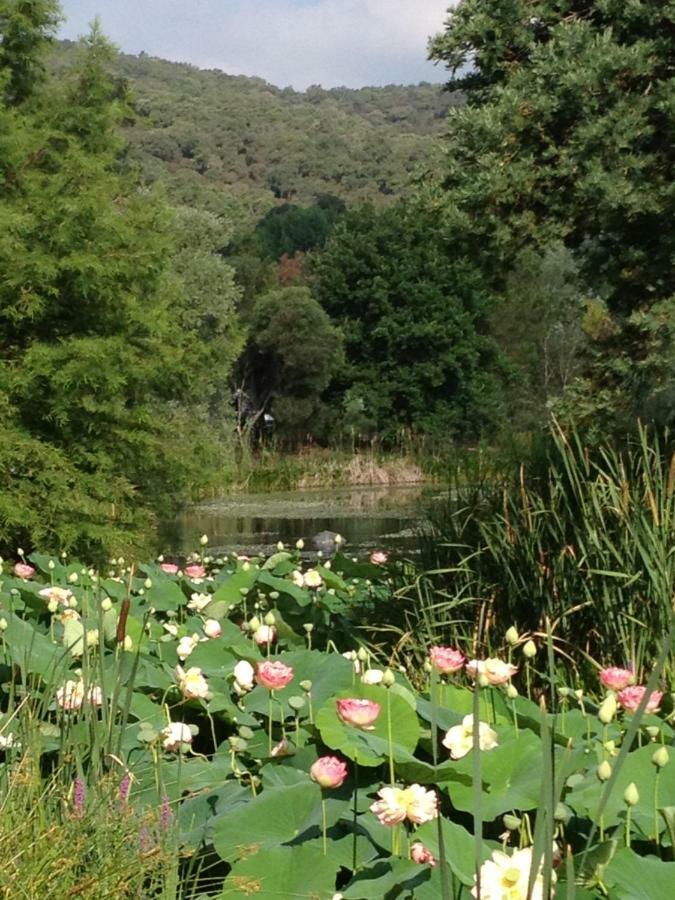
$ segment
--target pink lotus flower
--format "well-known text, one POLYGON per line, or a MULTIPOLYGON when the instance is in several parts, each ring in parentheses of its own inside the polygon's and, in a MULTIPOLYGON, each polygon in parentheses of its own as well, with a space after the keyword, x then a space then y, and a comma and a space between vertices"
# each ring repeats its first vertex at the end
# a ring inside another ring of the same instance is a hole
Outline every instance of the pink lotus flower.
POLYGON ((292 680, 294 676, 294 670, 280 661, 271 662, 269 661, 258 662, 256 670, 256 680, 264 687, 270 690, 276 690, 281 689, 288 685, 292 680))
POLYGON ((347 766, 345 762, 333 756, 326 756, 318 758, 310 769, 310 777, 323 788, 332 789, 339 788, 344 782, 347 776, 348 772, 347 766))
POLYGON ((383 565, 387 563, 389 558, 387 553, 381 550, 376 550, 370 554, 369 560, 372 564, 377 565, 383 565))
POLYGON ((176 564, 170 563, 162 563, 160 566, 161 571, 162 571, 166 574, 171 575, 175 575, 179 572, 179 568, 176 564))
POLYGON ((13 570, 15 575, 20 578, 24 580, 28 580, 32 578, 35 574, 36 570, 33 566, 23 563, 16 563, 13 570))
POLYGON ((212 639, 220 637, 222 633, 222 629, 219 621, 214 619, 207 619, 204 623, 203 628, 206 636, 212 639))
POLYGON ((277 629, 273 626, 269 626, 265 624, 261 624, 253 634, 253 638, 257 645, 264 646, 274 643, 277 637, 277 629))
POLYGON ((191 667, 185 672, 180 665, 177 665, 175 670, 180 689, 186 699, 208 699, 210 693, 207 680, 203 675, 200 667, 191 667))
POLYGON ((441 646, 430 647, 429 656, 431 664, 436 668, 439 673, 444 675, 453 674, 461 670, 465 663, 465 657, 460 651, 449 647, 441 646))
POLYGON ((600 671, 599 678, 603 685, 612 690, 619 691, 627 687, 634 679, 634 673, 632 669, 627 669, 616 667, 609 667, 600 671))
POLYGON ((336 705, 338 717, 346 724, 366 730, 373 730, 373 724, 381 713, 381 707, 379 703, 365 699, 360 699, 348 698, 336 700, 336 705))
POLYGON ((407 817, 414 824, 422 824, 437 817, 438 813, 438 801, 435 793, 417 784, 414 784, 405 789, 394 787, 384 787, 378 793, 380 799, 371 805, 370 809, 377 817, 381 824, 392 826, 399 824, 407 817))
POLYGON ((497 686, 505 683, 510 680, 512 676, 516 674, 518 670, 516 666, 496 658, 489 658, 485 660, 472 660, 466 663, 466 669, 471 677, 476 678, 484 676, 488 683, 493 686, 497 686))
MULTIPOLYGON (((620 705, 626 710, 630 712, 636 712, 644 696, 646 689, 644 686, 629 686, 620 691, 617 696, 620 705)), ((659 691, 653 691, 650 696, 645 709, 645 713, 651 713, 657 710, 663 697, 663 693, 659 691)))
POLYGON ((206 573, 205 569, 203 565, 190 565, 185 567, 184 572, 187 577, 191 579, 202 579, 205 577, 206 573))
POLYGON ((404 790, 396 787, 384 787, 378 792, 379 800, 374 802, 369 808, 376 816, 381 824, 387 826, 392 827, 401 823, 405 820, 407 812, 406 797, 404 790))
POLYGON ((416 841, 411 845, 410 852, 411 859, 418 864, 424 864, 428 863, 432 867, 436 867, 436 860, 432 853, 420 842, 416 841))
POLYGON ((432 820, 438 816, 438 800, 434 791, 426 789, 420 785, 416 784, 412 784, 405 791, 406 798, 407 816, 409 820, 415 824, 419 825, 432 820))

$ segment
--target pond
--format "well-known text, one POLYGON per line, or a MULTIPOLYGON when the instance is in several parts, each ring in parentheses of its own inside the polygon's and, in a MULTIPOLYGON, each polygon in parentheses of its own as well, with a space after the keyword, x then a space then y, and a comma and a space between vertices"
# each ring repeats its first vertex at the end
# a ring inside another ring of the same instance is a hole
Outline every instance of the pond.
POLYGON ((161 533, 162 546, 165 551, 180 554, 196 550, 200 534, 208 534, 210 552, 216 554, 227 550, 251 555, 272 553, 279 541, 293 545, 300 538, 304 539, 307 549, 312 549, 312 537, 323 530, 335 531, 343 536, 351 552, 360 555, 380 547, 389 551, 410 552, 415 550, 415 534, 424 522, 424 511, 443 492, 437 486, 415 484, 364 486, 234 495, 187 508, 174 522, 166 524, 161 533))

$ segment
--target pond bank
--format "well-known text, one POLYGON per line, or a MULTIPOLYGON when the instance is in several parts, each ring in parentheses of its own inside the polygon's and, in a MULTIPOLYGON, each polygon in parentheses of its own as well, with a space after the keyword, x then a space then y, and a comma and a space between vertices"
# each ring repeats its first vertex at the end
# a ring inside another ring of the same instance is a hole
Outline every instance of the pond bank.
POLYGON ((257 492, 275 490, 283 491, 314 488, 371 485, 400 485, 421 484, 432 480, 431 469, 421 458, 402 452, 387 454, 371 451, 345 451, 311 447, 292 453, 285 453, 264 449, 242 460, 231 482, 226 487, 228 494, 238 491, 257 492))

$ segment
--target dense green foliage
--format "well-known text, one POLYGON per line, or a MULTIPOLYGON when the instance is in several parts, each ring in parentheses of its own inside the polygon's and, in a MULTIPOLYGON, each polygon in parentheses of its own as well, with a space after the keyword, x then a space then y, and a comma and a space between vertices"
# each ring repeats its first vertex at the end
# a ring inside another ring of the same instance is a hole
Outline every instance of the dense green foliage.
POLYGON ((498 382, 499 362, 496 344, 487 334, 487 297, 480 271, 442 235, 435 233, 435 216, 418 208, 401 205, 380 212, 364 207, 346 216, 315 265, 318 300, 344 331, 347 365, 335 381, 347 427, 392 438, 401 427, 465 440, 475 438, 495 426, 499 413, 498 382))
MULTIPOLYGON (((0 460, 3 487, 0 520, 0 545, 40 545, 60 549, 76 545, 95 552, 105 545, 125 546, 146 537, 155 512, 169 509, 190 486, 206 478, 215 446, 198 411, 220 395, 237 348, 232 271, 211 252, 227 240, 203 240, 216 219, 190 212, 189 235, 181 242, 175 231, 186 233, 185 213, 175 221, 159 193, 148 193, 126 164, 119 126, 127 114, 126 91, 106 73, 112 52, 95 27, 85 44, 80 62, 62 83, 32 81, 33 92, 19 103, 17 92, 0 110, 2 151, 0 155, 0 384, 2 388, 0 460), (198 251, 185 258, 186 248, 197 239, 196 220, 203 224, 198 251)), ((50 18, 41 4, 6 2, 2 8, 10 33, 12 22, 27 15, 44 44, 55 16, 55 3, 50 18)), ((34 71, 18 52, 4 55, 3 79, 9 84, 16 72, 34 71)), ((29 56, 39 44, 37 37, 26 46, 29 56)))
MULTIPOLYGON (((453 69, 452 87, 466 92, 467 106, 450 110, 445 166, 440 178, 448 227, 469 237, 472 256, 492 276, 496 294, 503 293, 504 278, 524 246, 544 247, 559 239, 573 252, 587 294, 606 307, 603 325, 590 330, 595 346, 587 356, 586 379, 573 386, 567 410, 601 427, 627 427, 637 412, 655 415, 662 421, 672 420, 673 350, 673 167, 673 75, 675 7, 660 0, 596 0, 592 2, 465 0, 450 12, 448 28, 433 44, 433 56, 453 69)), ((596 325, 602 308, 594 309, 596 325)))
MULTIPOLYGON (((119 54, 113 71, 133 89, 136 119, 124 130, 149 179, 163 178, 175 203, 203 206, 218 214, 233 209, 253 221, 281 199, 307 205, 318 195, 329 193, 348 201, 378 200, 382 202, 407 190, 410 172, 428 159, 433 148, 432 135, 440 133, 446 109, 459 98, 446 96, 437 85, 325 91, 315 86, 304 93, 276 87, 260 79, 229 75, 218 71, 201 71, 191 65, 172 63, 142 55, 138 57, 119 54)), ((74 46, 64 42, 53 57, 52 66, 61 71, 72 63, 74 46)))

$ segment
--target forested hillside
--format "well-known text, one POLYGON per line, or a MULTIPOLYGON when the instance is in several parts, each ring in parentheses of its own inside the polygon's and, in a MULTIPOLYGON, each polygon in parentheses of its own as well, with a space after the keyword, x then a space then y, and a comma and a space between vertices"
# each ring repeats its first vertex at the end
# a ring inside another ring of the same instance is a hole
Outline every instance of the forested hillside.
MULTIPOLYGON (((113 62, 113 73, 129 85, 136 118, 126 124, 125 133, 151 181, 167 175, 173 201, 203 207, 220 213, 225 208, 261 215, 279 199, 310 204, 318 194, 332 194, 348 202, 370 200, 379 205, 406 193, 410 174, 432 153, 432 136, 442 132, 447 108, 461 96, 444 94, 439 85, 393 86, 356 90, 311 88, 304 93, 276 87, 260 79, 237 76, 149 57, 119 54, 113 62)), ((76 63, 78 45, 65 41, 56 46, 51 65, 59 71, 76 63)))

